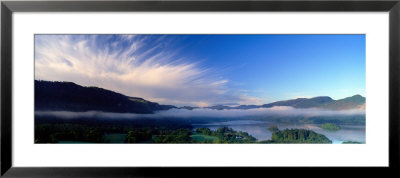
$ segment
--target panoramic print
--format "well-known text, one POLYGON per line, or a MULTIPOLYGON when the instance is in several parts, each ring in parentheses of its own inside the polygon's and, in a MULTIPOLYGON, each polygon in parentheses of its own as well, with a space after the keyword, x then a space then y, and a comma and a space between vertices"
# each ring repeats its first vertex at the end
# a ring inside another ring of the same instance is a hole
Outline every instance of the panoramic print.
POLYGON ((332 35, 260 34, 93 34, 44 35, 35 35, 34 120, 34 143, 69 144, 109 143, 132 144, 321 144, 366 144, 365 51, 365 35, 332 35))

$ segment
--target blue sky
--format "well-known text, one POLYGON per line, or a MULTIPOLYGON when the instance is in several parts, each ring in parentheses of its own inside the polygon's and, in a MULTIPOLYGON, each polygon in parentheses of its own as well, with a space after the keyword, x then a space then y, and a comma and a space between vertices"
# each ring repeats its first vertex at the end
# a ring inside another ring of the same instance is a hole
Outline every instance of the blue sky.
POLYGON ((329 96, 336 100, 357 94, 365 95, 365 35, 35 35, 35 79, 58 81, 69 81, 86 86, 98 86, 131 96, 142 97, 149 100, 165 104, 200 106, 231 103, 242 104, 259 104, 302 97, 329 96))

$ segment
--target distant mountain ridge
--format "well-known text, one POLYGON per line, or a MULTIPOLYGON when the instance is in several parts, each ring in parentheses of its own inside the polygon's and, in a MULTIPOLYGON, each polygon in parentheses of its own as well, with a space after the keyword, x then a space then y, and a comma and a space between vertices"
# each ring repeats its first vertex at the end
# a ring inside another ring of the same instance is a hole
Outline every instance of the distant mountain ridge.
POLYGON ((296 108, 321 108, 333 110, 340 110, 353 109, 361 107, 361 105, 365 104, 365 98, 360 95, 356 95, 342 99, 337 100, 333 100, 332 98, 325 96, 310 98, 309 99, 305 98, 300 98, 292 100, 280 101, 268 104, 262 105, 262 107, 267 108, 269 108, 275 106, 290 106, 296 108))
POLYGON ((261 105, 263 106, 261 107, 268 108, 275 106, 291 106, 297 108, 305 108, 318 107, 322 105, 324 105, 328 103, 334 102, 335 101, 331 98, 326 96, 322 96, 320 97, 316 97, 308 99, 306 98, 299 98, 291 100, 280 101, 268 104, 261 105))
POLYGON ((364 97, 360 95, 353 95, 355 96, 345 98, 343 99, 337 100, 333 102, 326 103, 320 107, 324 108, 336 110, 341 110, 359 108, 364 108, 365 110, 365 104, 366 100, 365 97, 364 97))
MULTIPOLYGON (((168 110, 174 108, 191 110, 200 108, 189 106, 178 107, 171 105, 162 105, 155 102, 148 101, 142 98, 126 96, 122 94, 101 88, 95 87, 86 87, 78 85, 72 82, 56 82, 35 80, 35 110, 63 111, 89 111, 94 110, 108 112, 133 113, 146 114, 150 114, 160 110, 168 110)), ((334 100, 327 96, 323 96, 311 98, 300 98, 289 100, 279 101, 267 104, 259 105, 245 105, 233 106, 219 105, 204 107, 205 108, 218 110, 241 109, 269 108, 277 106, 288 106, 296 108, 319 108, 333 110, 361 109, 365 109, 365 97, 359 95, 355 95, 344 99, 334 100)))
POLYGON ((301 109, 308 108, 319 108, 332 110, 336 110, 359 109, 365 109, 365 97, 358 95, 353 96, 349 97, 343 99, 335 100, 327 96, 322 96, 311 98, 300 98, 288 100, 279 101, 267 104, 259 105, 241 105, 233 107, 222 105, 217 105, 204 108, 220 110, 229 109, 244 109, 267 108, 271 108, 277 106, 288 106, 301 109))

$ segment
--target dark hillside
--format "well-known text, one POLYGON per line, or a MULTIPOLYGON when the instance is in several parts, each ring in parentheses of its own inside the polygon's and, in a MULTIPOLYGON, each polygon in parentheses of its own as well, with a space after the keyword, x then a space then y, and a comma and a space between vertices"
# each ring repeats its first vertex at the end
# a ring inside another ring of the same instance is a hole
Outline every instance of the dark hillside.
POLYGON ((84 87, 71 82, 61 82, 39 81, 35 81, 35 110, 68 111, 89 111, 94 110, 107 112, 136 113, 147 114, 159 110, 164 110, 174 108, 174 106, 166 105, 162 105, 142 99, 143 98, 130 97, 108 90, 96 87, 84 87))

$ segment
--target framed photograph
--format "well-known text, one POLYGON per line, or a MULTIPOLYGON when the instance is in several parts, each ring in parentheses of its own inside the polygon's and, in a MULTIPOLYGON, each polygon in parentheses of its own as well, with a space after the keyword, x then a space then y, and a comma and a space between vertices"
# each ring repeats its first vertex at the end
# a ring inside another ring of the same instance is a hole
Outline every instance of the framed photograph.
POLYGON ((398 85, 399 57, 400 5, 395 1, 133 1, 1 1, 1 174, 7 177, 51 176, 60 177, 91 177, 160 176, 177 175, 183 172, 232 171, 239 168, 253 168, 253 172, 263 172, 268 168, 326 168, 360 168, 367 173, 373 170, 393 171, 398 168, 399 158, 398 112, 399 90, 398 85))

